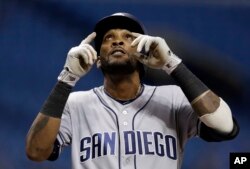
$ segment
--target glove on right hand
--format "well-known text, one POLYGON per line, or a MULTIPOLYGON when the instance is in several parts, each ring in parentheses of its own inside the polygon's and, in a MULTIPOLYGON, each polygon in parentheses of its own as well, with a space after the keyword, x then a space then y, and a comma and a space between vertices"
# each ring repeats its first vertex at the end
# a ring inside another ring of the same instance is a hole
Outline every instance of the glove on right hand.
POLYGON ((94 32, 93 32, 84 39, 79 46, 74 47, 69 50, 65 64, 63 69, 58 78, 58 80, 66 83, 72 86, 75 86, 76 82, 90 70, 97 59, 97 53, 93 47, 90 44, 94 39, 96 37, 96 33, 94 32))

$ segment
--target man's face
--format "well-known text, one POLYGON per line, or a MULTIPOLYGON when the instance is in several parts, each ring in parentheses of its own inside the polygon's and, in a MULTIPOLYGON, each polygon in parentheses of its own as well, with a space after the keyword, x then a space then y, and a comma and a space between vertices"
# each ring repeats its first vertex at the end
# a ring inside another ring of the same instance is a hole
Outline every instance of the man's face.
POLYGON ((104 73, 117 74, 128 74, 133 72, 136 70, 138 62, 132 54, 136 52, 136 48, 131 46, 132 41, 135 39, 131 32, 125 29, 111 29, 104 35, 102 43, 100 50, 100 65, 104 73))

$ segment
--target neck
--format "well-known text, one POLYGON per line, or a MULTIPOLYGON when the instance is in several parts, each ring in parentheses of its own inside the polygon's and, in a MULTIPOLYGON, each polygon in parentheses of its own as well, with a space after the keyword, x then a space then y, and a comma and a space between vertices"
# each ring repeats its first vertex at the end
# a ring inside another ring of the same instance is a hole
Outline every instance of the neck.
POLYGON ((109 75, 105 76, 104 83, 104 89, 106 93, 115 99, 120 100, 127 100, 134 99, 140 92, 141 87, 139 75, 136 71, 135 74, 131 75, 115 76, 111 76, 109 75))

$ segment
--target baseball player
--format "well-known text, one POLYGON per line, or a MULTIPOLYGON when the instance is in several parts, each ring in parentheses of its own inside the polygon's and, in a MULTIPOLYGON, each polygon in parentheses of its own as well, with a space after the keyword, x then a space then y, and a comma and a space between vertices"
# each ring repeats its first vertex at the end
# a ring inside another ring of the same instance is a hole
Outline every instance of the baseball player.
POLYGON ((59 76, 57 82, 33 123, 28 133, 26 141, 26 150, 28 158, 35 161, 56 160, 64 147, 71 144, 72 169, 79 169, 171 169, 180 169, 187 139, 197 136, 207 141, 220 141, 234 139, 239 131, 239 127, 232 115, 230 108, 222 98, 218 96, 196 77, 171 50, 163 38, 146 35, 144 28, 135 17, 127 13, 116 13, 100 20, 96 25, 93 33, 86 37, 79 45, 70 49, 63 69, 59 76), (95 63, 102 71, 104 76, 103 85, 87 91, 72 92, 73 88, 79 79, 85 76, 95 63), (141 83, 144 72, 144 66, 157 69, 162 69, 176 81, 179 85, 152 86, 141 83), (91 42, 95 42, 95 48, 91 46, 91 42))

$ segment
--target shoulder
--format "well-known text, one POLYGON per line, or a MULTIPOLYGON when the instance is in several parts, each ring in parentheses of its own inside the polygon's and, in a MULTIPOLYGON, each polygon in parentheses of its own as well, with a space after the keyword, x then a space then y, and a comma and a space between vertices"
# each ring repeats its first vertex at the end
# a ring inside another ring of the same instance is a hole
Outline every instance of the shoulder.
MULTIPOLYGON (((175 95, 177 96, 184 95, 183 91, 182 90, 179 86, 175 85, 163 85, 159 86, 155 86, 154 85, 155 89, 155 93, 161 95, 166 95, 167 93, 167 96, 171 95, 175 96, 175 95)), ((146 88, 152 88, 153 86, 152 86, 145 85, 146 88)))
POLYGON ((91 90, 81 91, 75 91, 71 93, 70 94, 68 100, 68 102, 77 102, 82 101, 80 102, 87 100, 88 97, 88 99, 91 98, 94 94, 94 93, 93 89, 89 89, 91 90))
MULTIPOLYGON (((160 86, 155 86, 154 96, 153 98, 158 100, 160 101, 172 103, 177 104, 189 104, 189 103, 185 95, 180 87, 176 85, 162 85, 160 86)), ((150 86, 146 85, 145 88, 152 88, 152 86, 150 86)))
POLYGON ((161 90, 172 91, 181 91, 181 88, 179 86, 175 85, 160 85, 162 86, 157 86, 157 88, 161 90))

